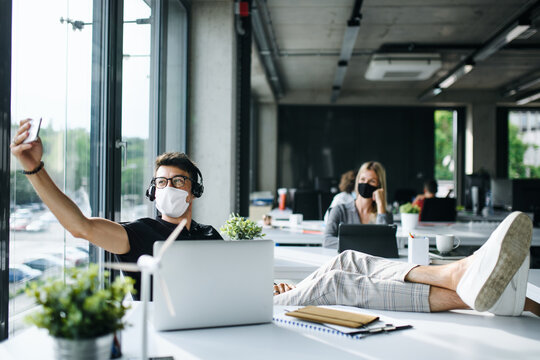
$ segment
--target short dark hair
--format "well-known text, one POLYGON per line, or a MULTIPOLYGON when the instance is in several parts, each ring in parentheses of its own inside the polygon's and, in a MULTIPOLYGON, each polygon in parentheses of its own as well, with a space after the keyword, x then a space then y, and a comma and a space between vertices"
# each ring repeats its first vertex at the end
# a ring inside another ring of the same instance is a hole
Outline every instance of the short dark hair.
POLYGON ((424 182, 424 188, 428 191, 433 194, 436 194, 438 189, 438 185, 436 180, 434 179, 429 179, 424 182))
POLYGON ((345 192, 350 193, 354 191, 355 187, 356 172, 354 170, 350 170, 342 174, 340 182, 338 187, 341 192, 345 192))
POLYGON ((178 152, 167 152, 160 155, 156 158, 155 165, 155 173, 160 166, 173 166, 185 171, 188 173, 193 182, 199 183, 199 175, 200 171, 194 162, 190 160, 186 154, 178 152))

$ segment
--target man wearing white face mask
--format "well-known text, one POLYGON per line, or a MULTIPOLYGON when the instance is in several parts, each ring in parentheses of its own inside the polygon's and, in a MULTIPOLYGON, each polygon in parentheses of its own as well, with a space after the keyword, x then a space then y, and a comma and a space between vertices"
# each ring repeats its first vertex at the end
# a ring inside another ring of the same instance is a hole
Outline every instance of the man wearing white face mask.
MULTIPOLYGON (((120 224, 104 218, 89 218, 84 215, 74 202, 59 189, 48 175, 42 160, 43 148, 40 138, 30 143, 23 143, 29 133, 29 119, 20 121, 20 126, 10 145, 12 154, 18 159, 23 168, 23 172, 27 177, 42 200, 63 226, 67 230, 75 237, 84 239, 118 256, 122 261, 136 262, 139 256, 145 254, 152 254, 154 241, 166 239, 181 220, 186 219, 187 223, 177 239, 187 240, 192 239, 222 239, 218 232, 211 226, 199 224, 192 219, 192 207, 194 198, 201 196, 203 192, 202 175, 199 170, 184 153, 165 153, 156 159, 155 175, 147 192, 147 196, 151 201, 156 200, 156 208, 163 214, 155 219, 144 218, 128 223, 120 224)), ((137 288, 140 281, 136 281, 137 288)))

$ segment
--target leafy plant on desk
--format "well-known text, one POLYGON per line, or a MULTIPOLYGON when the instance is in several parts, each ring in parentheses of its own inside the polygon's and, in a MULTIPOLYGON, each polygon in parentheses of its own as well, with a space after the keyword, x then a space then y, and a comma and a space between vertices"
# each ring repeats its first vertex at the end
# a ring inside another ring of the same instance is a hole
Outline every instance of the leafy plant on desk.
POLYGON ((409 202, 404 204, 399 207, 400 213, 419 214, 420 212, 420 207, 416 205, 414 205, 409 202))
POLYGON ((261 238, 265 236, 265 234, 262 234, 262 227, 257 225, 256 223, 237 214, 232 213, 229 218, 225 223, 220 229, 220 232, 225 235, 232 240, 251 240, 257 238, 261 238))
MULTIPOLYGON (((89 266, 88 270, 78 269, 69 269, 66 281, 62 278, 48 279, 43 285, 33 281, 26 290, 27 294, 32 297, 42 306, 40 310, 30 315, 26 319, 37 326, 48 330, 50 335, 57 338, 74 339, 87 339, 99 337, 106 334, 110 334, 124 328, 125 324, 122 320, 129 307, 123 304, 123 299, 128 293, 133 291, 134 280, 128 277, 118 277, 108 286, 100 287, 99 267, 95 264, 89 266)), ((108 284, 109 273, 105 271, 105 284, 108 284)))

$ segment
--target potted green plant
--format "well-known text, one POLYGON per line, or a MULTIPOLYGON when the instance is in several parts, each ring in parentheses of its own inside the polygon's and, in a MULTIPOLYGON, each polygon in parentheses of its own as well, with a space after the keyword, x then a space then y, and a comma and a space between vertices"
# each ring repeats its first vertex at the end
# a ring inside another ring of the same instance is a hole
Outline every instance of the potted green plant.
POLYGON ((231 240, 251 240, 257 238, 262 238, 266 235, 262 233, 262 227, 258 225, 254 222, 237 214, 231 213, 229 219, 225 223, 220 229, 220 232, 231 240))
POLYGON ((128 308, 123 302, 126 294, 133 291, 134 280, 128 277, 117 277, 112 284, 107 285, 109 273, 105 271, 105 286, 101 286, 98 266, 94 264, 89 266, 87 270, 81 269, 69 269, 65 280, 61 278, 53 278, 46 280, 44 284, 33 282, 26 288, 26 293, 37 301, 41 308, 27 317, 27 321, 41 328, 46 328, 55 341, 56 359, 110 359, 111 350, 114 332, 124 328, 123 318, 128 308))
POLYGON ((399 207, 401 219, 401 225, 403 230, 407 232, 411 231, 417 227, 419 219, 420 207, 419 207, 408 202, 404 204, 399 207))

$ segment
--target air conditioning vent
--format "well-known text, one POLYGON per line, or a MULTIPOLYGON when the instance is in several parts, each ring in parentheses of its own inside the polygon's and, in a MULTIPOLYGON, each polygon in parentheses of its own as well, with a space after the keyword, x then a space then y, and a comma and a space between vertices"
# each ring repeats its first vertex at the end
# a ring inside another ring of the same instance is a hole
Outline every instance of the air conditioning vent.
POLYGON ((419 81, 429 79, 441 66, 440 54, 376 54, 372 57, 365 75, 366 79, 374 81, 419 81))

